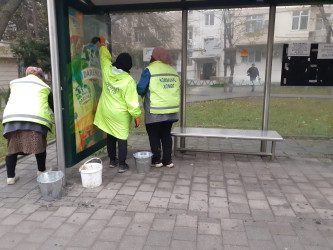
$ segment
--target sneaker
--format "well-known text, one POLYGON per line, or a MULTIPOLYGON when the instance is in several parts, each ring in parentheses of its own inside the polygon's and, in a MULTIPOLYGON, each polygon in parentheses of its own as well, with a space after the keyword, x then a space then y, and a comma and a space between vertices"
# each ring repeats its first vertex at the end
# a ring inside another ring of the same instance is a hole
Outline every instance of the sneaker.
POLYGON ((124 163, 126 164, 122 164, 118 166, 118 173, 123 173, 129 170, 129 168, 128 164, 124 163))
POLYGON ((164 166, 168 168, 173 168, 174 166, 173 162, 171 160, 170 163, 164 166))
POLYGON ((159 168, 163 166, 163 163, 160 161, 156 162, 151 164, 153 165, 150 166, 154 167, 159 168))
POLYGON ((16 176, 12 178, 7 178, 7 185, 12 185, 16 183, 19 179, 19 176, 16 176))
POLYGON ((110 165, 109 166, 110 168, 114 168, 118 166, 119 162, 119 160, 117 159, 115 160, 110 160, 110 165))
POLYGON ((44 173, 52 171, 52 168, 48 168, 50 169, 47 169, 44 171, 43 172, 38 170, 37 173, 37 177, 44 173))

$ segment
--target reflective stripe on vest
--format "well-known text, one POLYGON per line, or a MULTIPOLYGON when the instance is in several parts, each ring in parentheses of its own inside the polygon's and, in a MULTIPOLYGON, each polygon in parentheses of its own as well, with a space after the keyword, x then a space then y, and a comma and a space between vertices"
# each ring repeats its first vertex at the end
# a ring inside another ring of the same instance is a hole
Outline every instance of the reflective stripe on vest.
POLYGON ((35 84, 41 86, 50 90, 51 92, 51 88, 47 86, 46 86, 43 84, 37 82, 31 81, 25 81, 15 80, 11 82, 10 81, 10 86, 12 86, 14 84, 28 84, 26 83, 31 84, 35 84))
POLYGON ((159 61, 155 61, 148 66, 151 76, 149 87, 150 95, 150 113, 155 114, 166 114, 175 113, 179 112, 180 94, 180 84, 179 77, 176 71, 169 65, 163 63, 159 61))
POLYGON ((14 114, 12 115, 8 115, 3 117, 3 120, 10 120, 11 118, 15 118, 15 120, 22 120, 20 119, 24 120, 25 118, 29 118, 29 119, 38 121, 39 120, 43 121, 49 124, 50 127, 52 127, 52 123, 46 119, 40 116, 31 115, 25 114, 14 114))

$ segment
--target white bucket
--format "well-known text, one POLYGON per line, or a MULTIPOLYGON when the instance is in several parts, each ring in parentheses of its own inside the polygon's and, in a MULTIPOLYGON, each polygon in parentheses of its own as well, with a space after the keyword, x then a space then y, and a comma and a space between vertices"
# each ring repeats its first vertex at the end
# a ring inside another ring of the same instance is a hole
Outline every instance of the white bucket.
POLYGON ((102 162, 100 158, 92 158, 84 163, 79 169, 79 170, 81 174, 81 178, 83 187, 90 188, 99 187, 102 183, 102 162), (91 162, 93 161, 99 161, 97 162, 91 162))

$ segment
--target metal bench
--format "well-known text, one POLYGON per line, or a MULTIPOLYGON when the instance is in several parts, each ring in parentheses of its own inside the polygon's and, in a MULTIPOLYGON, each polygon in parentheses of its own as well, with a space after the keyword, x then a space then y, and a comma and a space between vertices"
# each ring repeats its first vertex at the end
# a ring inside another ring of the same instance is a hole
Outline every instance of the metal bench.
POLYGON ((231 153, 236 154, 256 155, 267 156, 271 156, 271 160, 275 156, 275 152, 276 142, 283 140, 282 136, 275 131, 269 130, 252 130, 230 129, 204 128, 194 128, 190 127, 182 128, 176 127, 172 130, 171 134, 174 138, 174 155, 178 151, 209 152, 231 153), (202 137, 211 138, 234 139, 253 140, 268 141, 272 141, 271 148, 271 152, 263 152, 259 150, 255 152, 233 151, 209 150, 205 150, 189 148, 178 146, 178 137, 202 137))

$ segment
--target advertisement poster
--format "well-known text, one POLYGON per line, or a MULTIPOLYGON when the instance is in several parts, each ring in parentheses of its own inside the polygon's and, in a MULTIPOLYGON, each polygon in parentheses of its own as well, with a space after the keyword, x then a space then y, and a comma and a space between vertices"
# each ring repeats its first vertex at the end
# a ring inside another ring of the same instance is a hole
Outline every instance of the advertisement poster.
POLYGON ((333 44, 318 44, 318 59, 333 59, 333 44))
POLYGON ((89 26, 92 22, 84 19, 88 18, 78 11, 70 8, 69 13, 70 43, 71 58, 73 105, 73 115, 75 131, 76 151, 78 153, 83 151, 96 143, 106 137, 105 133, 97 128, 93 123, 98 102, 102 89, 102 76, 99 59, 99 42, 94 44, 92 33, 96 37, 105 36, 105 25, 96 21, 96 25, 92 28, 94 32, 89 32, 89 26), (91 37, 84 37, 88 35, 91 37))
POLYGON ((293 42, 289 44, 288 49, 288 56, 306 56, 306 57, 310 56, 311 43, 309 42, 293 42))

